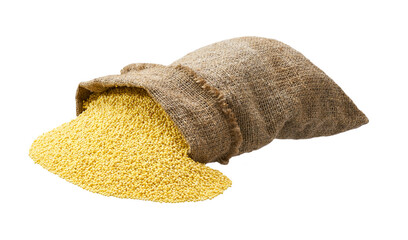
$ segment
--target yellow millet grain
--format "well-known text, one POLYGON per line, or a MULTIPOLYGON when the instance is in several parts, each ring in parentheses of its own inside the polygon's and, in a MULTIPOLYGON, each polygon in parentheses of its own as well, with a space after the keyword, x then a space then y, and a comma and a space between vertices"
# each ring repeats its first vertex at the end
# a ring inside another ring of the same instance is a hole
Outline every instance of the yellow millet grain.
POLYGON ((129 88, 117 87, 102 93, 95 93, 84 103, 85 111, 75 119, 56 128, 38 137, 33 143, 30 149, 29 154, 32 159, 46 169, 75 184, 89 191, 109 196, 147 200, 161 202, 173 202, 198 201, 212 198, 218 195, 231 186, 231 180, 220 172, 200 163, 193 161, 187 154, 189 147, 183 136, 164 110, 142 88, 129 88))

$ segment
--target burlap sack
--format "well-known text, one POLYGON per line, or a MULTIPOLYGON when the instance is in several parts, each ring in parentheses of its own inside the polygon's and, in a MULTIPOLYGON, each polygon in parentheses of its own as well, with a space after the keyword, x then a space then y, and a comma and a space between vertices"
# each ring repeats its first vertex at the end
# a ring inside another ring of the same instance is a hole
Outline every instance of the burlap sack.
POLYGON ((257 37, 240 37, 219 42, 206 46, 190 53, 168 66, 142 63, 128 65, 122 70, 120 75, 111 75, 80 83, 76 94, 77 112, 78 116, 83 110, 82 105, 92 92, 100 92, 115 86, 142 87, 162 106, 182 132, 190 146, 190 156, 196 161, 205 163, 216 162, 227 164, 229 159, 233 156, 261 148, 276 138, 287 138, 298 139, 332 135, 367 124, 368 119, 334 81, 301 54, 287 45, 275 40, 257 37))

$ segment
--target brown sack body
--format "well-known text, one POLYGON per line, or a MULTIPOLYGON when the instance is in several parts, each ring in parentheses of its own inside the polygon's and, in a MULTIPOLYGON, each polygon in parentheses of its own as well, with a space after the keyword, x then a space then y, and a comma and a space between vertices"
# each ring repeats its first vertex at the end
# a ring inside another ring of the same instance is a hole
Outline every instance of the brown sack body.
POLYGON ((116 86, 139 87, 146 89, 149 93, 164 109, 182 132, 190 146, 190 157, 196 161, 205 163, 216 162, 227 164, 229 159, 233 156, 261 148, 276 138, 302 139, 337 134, 368 123, 368 119, 333 80, 301 54, 287 45, 275 40, 257 37, 241 37, 218 42, 198 49, 167 66, 145 63, 131 64, 123 68, 120 75, 111 75, 80 83, 76 94, 77 116, 83 111, 82 104, 93 92, 100 92, 116 86))

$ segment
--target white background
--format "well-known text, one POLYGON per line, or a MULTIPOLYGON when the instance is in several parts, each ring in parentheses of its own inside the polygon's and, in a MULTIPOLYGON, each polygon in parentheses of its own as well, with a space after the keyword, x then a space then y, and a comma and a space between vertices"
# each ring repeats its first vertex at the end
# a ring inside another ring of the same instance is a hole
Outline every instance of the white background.
POLYGON ((408 239, 408 165, 407 142, 408 130, 407 71, 408 67, 407 8, 402 1, 298 1, 249 1, 245 2, 233 1, 146 1, 42 1, 0 1, 0 72, 1 90, 0 147, 0 239, 314 239, 393 239, 408 239), (233 186, 222 195, 212 200, 196 203, 166 204, 106 197, 86 191, 50 173, 27 157, 30 144, 38 135, 74 118, 75 114, 74 95, 78 82, 110 74, 117 74, 122 67, 130 63, 143 62, 167 64, 200 47, 217 41, 240 36, 261 36, 283 41, 301 52, 336 81, 370 120, 369 124, 357 129, 333 136, 304 140, 276 140, 262 149, 233 158, 229 165, 209 164, 214 168, 219 169, 233 181, 233 186))

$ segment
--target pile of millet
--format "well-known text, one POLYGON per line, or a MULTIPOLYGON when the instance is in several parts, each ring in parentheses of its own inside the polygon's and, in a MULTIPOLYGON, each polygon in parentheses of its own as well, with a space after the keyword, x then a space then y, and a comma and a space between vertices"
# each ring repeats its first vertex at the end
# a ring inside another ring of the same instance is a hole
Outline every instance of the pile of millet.
POLYGON ((204 164, 196 162, 188 156, 189 146, 180 131, 160 105, 154 101, 144 89, 138 88, 116 87, 101 93, 93 93, 88 100, 84 102, 85 110, 77 118, 54 129, 38 137, 33 143, 29 152, 30 157, 37 163, 49 171, 56 174, 62 178, 87 190, 108 196, 146 200, 161 202, 174 202, 199 201, 213 198, 221 193, 231 186, 231 180, 217 170, 212 169, 204 164))

